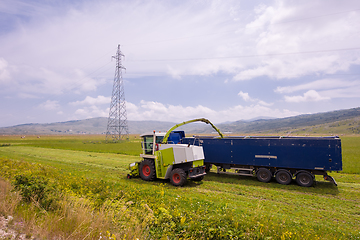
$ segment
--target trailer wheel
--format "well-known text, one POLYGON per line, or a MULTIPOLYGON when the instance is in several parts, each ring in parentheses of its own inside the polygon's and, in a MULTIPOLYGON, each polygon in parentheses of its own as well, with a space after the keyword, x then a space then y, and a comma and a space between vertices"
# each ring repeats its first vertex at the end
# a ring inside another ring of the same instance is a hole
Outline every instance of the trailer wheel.
POLYGON ((271 178, 272 178, 272 174, 269 169, 264 168, 260 168, 257 172, 257 179, 262 182, 266 182, 264 183, 270 182, 271 178))
POLYGON ((153 160, 145 159, 140 163, 140 166, 139 170, 140 176, 143 180, 148 181, 153 181, 155 178, 155 169, 153 160))
POLYGON ((186 174, 184 170, 180 168, 176 168, 171 171, 170 182, 175 186, 182 186, 186 183, 187 179, 186 174))
POLYGON ((301 172, 296 175, 296 180, 297 184, 304 187, 308 187, 312 186, 314 182, 314 178, 313 177, 310 173, 306 172, 301 172))
POLYGON ((290 184, 292 180, 292 175, 286 170, 279 170, 276 174, 276 176, 275 177, 277 182, 281 184, 286 185, 290 184))

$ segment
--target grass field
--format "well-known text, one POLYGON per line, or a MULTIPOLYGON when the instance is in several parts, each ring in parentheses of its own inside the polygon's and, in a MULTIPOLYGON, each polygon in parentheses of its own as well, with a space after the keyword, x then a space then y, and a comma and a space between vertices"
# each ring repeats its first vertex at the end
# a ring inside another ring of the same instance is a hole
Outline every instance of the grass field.
POLYGON ((139 161, 140 140, 133 136, 130 143, 118 143, 104 144, 102 136, 73 136, 29 137, 23 138, 2 136, 0 140, 0 176, 13 183, 21 176, 24 180, 33 177, 33 187, 42 186, 45 180, 47 186, 44 201, 32 201, 26 204, 20 202, 11 209, 4 206, 0 208, 0 213, 4 215, 11 211, 20 219, 33 225, 26 230, 40 238, 85 239, 115 239, 168 239, 360 239, 360 136, 342 137, 344 172, 331 174, 338 182, 338 187, 317 177, 317 186, 309 188, 303 188, 294 183, 284 186, 273 181, 269 183, 258 182, 255 177, 242 177, 230 175, 218 175, 214 172, 210 172, 201 183, 189 181, 185 187, 177 188, 162 180, 147 182, 137 178, 126 179, 128 163, 139 161))

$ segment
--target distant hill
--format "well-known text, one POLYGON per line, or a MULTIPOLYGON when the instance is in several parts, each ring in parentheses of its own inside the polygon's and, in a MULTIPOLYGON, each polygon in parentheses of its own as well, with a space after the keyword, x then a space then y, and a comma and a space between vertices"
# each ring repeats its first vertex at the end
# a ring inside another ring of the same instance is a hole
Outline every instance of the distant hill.
MULTIPOLYGON (((0 134, 2 135, 6 134, 13 135, 23 135, 30 134, 28 135, 51 134, 105 134, 107 129, 107 118, 103 117, 93 118, 89 119, 72 121, 52 123, 46 124, 25 124, 8 127, 0 128, 0 134)), ((130 132, 135 134, 154 130, 161 131, 165 131, 174 125, 174 123, 157 121, 128 121, 129 128, 130 132)))
POLYGON ((360 134, 360 117, 351 118, 343 120, 332 122, 310 126, 306 126, 288 129, 279 129, 275 131, 271 130, 267 133, 275 133, 278 135, 305 135, 309 134, 324 135, 333 135, 356 134, 360 134))
MULTIPOLYGON (((227 122, 216 126, 223 132, 244 134, 251 133, 279 133, 283 134, 290 133, 297 134, 316 133, 327 134, 331 133, 342 134, 360 134, 360 108, 352 108, 354 109, 341 110, 322 113, 301 115, 293 117, 273 119, 261 119, 250 121, 245 121, 227 122)), ((107 118, 100 117, 82 120, 43 124, 25 124, 9 127, 0 128, 0 135, 29 135, 52 134, 106 134, 107 118)), ((146 132, 150 132, 154 130, 159 131, 165 131, 176 124, 172 122, 150 121, 128 121, 129 129, 131 134, 140 134, 146 132)), ((179 130, 184 130, 188 133, 201 134, 208 134, 215 131, 209 125, 202 123, 193 123, 181 127, 179 130)), ((183 119, 185 121, 190 119, 183 119)))
MULTIPOLYGON (((289 131, 293 129, 304 127, 309 127, 322 124, 333 123, 338 122, 344 120, 352 119, 356 119, 356 117, 360 117, 360 108, 352 108, 354 109, 341 110, 322 113, 300 115, 298 116, 285 118, 271 119, 266 119, 256 120, 251 122, 243 121, 237 121, 229 124, 219 125, 217 126, 223 131, 228 131, 238 133, 249 133, 268 132, 272 132, 289 131)), ((346 132, 349 133, 349 131, 346 132)))

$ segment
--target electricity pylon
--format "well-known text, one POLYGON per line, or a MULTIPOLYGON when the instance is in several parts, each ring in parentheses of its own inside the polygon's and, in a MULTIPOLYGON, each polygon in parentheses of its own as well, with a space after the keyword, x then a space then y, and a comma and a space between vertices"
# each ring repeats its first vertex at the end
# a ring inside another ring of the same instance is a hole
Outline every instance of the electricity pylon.
POLYGON ((115 142, 121 140, 129 140, 129 132, 127 122, 126 104, 125 101, 124 86, 122 76, 122 70, 125 69, 122 64, 122 57, 125 57, 121 52, 120 47, 119 43, 116 55, 112 57, 116 59, 116 67, 111 101, 108 122, 107 126, 106 139, 107 141, 111 140, 115 142))

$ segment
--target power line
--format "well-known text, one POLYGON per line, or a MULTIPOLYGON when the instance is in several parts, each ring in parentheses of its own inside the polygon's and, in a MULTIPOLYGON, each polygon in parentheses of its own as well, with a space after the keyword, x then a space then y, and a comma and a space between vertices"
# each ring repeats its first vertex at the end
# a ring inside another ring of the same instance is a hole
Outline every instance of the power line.
POLYGON ((215 57, 197 58, 193 58, 173 59, 153 59, 127 60, 130 62, 149 62, 174 61, 190 61, 203 60, 224 59, 231 59, 244 58, 265 57, 288 55, 306 54, 321 53, 332 52, 343 51, 360 50, 360 46, 355 48, 349 48, 337 49, 321 50, 311 51, 293 52, 283 53, 263 54, 245 55, 239 56, 219 57, 215 57))
MULTIPOLYGON (((271 24, 268 25, 284 24, 294 22, 308 20, 318 18, 330 16, 337 15, 341 14, 346 13, 357 11, 360 11, 360 9, 355 9, 353 10, 344 11, 340 12, 327 14, 316 16, 304 18, 297 19, 286 21, 279 22, 271 24)), ((254 26, 257 27, 261 27, 259 26, 254 26)))

